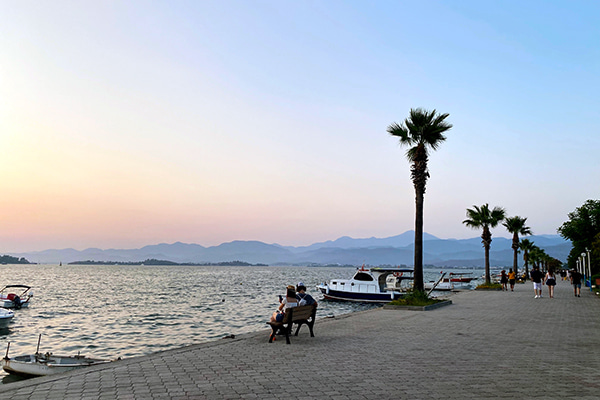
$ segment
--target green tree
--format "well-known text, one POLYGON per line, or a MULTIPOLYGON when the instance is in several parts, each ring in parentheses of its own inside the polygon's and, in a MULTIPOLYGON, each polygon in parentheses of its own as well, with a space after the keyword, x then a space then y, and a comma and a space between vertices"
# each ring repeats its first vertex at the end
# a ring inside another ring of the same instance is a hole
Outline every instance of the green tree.
MULTIPOLYGON (((562 237, 572 242, 572 246, 568 259, 569 268, 574 268, 576 261, 582 253, 588 249, 592 252, 597 252, 600 250, 595 248, 595 238, 600 232, 600 200, 587 200, 583 205, 572 212, 568 214, 569 221, 563 223, 557 230, 562 237)), ((592 270, 592 274, 600 272, 600 263, 597 257, 592 257, 591 262, 592 270)))
POLYGON ((523 251, 523 256, 525 272, 525 279, 528 279, 529 275, 528 265, 529 261, 529 254, 531 250, 535 247, 534 242, 533 242, 528 239, 522 239, 519 244, 519 248, 523 251))
POLYGON ((507 230, 508 232, 513 234, 512 242, 513 256, 513 270, 518 277, 518 261, 519 239, 519 235, 531 235, 532 233, 530 227, 526 226, 527 218, 518 216, 509 217, 504 220, 503 225, 507 230))
POLYGON ((547 257, 547 255, 544 250, 540 248, 537 246, 533 246, 529 253, 529 258, 533 265, 538 267, 542 270, 545 270, 545 261, 547 257))
POLYGON ((504 208, 500 207, 495 207, 490 210, 488 202, 480 207, 474 205, 472 209, 467 209, 467 219, 463 221, 466 226, 475 229, 483 228, 483 232, 481 236, 484 249, 485 249, 485 279, 487 285, 491 284, 489 256, 489 251, 492 240, 492 235, 490 229, 495 227, 505 219, 506 212, 504 208))
POLYGON ((409 147, 405 155, 411 164, 411 177, 415 190, 415 202, 416 206, 414 252, 414 290, 424 292, 423 269, 423 220, 424 198, 427 180, 430 176, 428 169, 429 150, 436 150, 446 139, 443 133, 452 128, 452 125, 445 121, 449 114, 438 114, 436 110, 430 111, 419 108, 410 110, 409 116, 402 124, 392 123, 387 129, 388 134, 398 137, 400 145, 409 147))

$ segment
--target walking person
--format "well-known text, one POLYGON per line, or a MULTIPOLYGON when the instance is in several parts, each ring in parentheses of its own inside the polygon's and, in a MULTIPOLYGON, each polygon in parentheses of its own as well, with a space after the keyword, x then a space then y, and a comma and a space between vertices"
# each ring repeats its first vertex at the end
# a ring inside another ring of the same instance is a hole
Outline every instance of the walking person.
POLYGON ((508 277, 505 270, 502 270, 501 273, 501 277, 500 282, 502 285, 502 290, 504 291, 508 291, 508 286, 507 288, 508 281, 508 277))
POLYGON ((556 277, 554 273, 553 269, 549 269, 545 277, 545 283, 548 287, 549 295, 550 298, 554 298, 554 288, 556 284, 556 277))
POLYGON ((576 297, 580 297, 581 283, 582 276, 578 271, 574 269, 571 273, 570 275, 570 279, 574 289, 574 294, 576 297))
POLYGON ((530 278, 532 279, 533 283, 534 290, 535 296, 534 298, 542 298, 542 280, 544 276, 542 272, 539 270, 539 266, 534 266, 531 272, 530 273, 530 278))
POLYGON ((508 276, 509 283, 511 291, 514 291, 514 286, 516 282, 516 274, 513 270, 512 267, 509 271, 508 276))

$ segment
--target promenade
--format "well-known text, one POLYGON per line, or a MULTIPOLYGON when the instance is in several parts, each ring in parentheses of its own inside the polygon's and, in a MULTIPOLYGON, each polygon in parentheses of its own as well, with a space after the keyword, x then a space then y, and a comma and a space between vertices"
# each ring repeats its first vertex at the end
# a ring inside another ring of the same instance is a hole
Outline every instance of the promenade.
POLYGON ((428 312, 388 310, 379 309, 316 321, 314 338, 309 337, 306 326, 287 346, 283 337, 271 344, 267 343, 269 330, 126 360, 52 377, 41 377, 0 386, 0 399, 119 399, 323 399, 346 400, 379 399, 477 399, 492 398, 521 399, 596 399, 600 397, 600 299, 584 287, 580 298, 574 297, 571 285, 560 280, 554 299, 548 299, 545 286, 544 298, 535 300, 531 283, 517 285, 514 292, 467 291, 451 295, 452 305, 428 312))

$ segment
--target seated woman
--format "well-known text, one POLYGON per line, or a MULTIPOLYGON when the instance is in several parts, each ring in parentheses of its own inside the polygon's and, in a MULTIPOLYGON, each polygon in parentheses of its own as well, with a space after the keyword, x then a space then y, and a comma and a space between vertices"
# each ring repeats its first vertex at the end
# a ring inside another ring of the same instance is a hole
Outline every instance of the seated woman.
POLYGON ((298 302, 296 298, 296 293, 295 289, 293 285, 288 285, 286 292, 286 297, 282 299, 281 303, 279 306, 277 311, 275 311, 271 317, 271 322, 282 322, 283 318, 286 309, 298 306, 298 302))

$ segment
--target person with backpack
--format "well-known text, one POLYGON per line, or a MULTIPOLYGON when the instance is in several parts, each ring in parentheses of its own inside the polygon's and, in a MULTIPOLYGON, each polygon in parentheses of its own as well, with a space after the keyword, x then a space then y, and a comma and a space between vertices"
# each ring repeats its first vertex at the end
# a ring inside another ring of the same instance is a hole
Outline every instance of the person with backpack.
POLYGON ((580 297, 581 283, 582 276, 577 270, 573 269, 570 279, 574 289, 574 294, 576 297, 580 297))
POLYGON ((309 305, 317 305, 316 301, 310 294, 306 293, 306 288, 304 284, 305 283, 299 282, 297 286, 296 287, 296 297, 298 301, 298 305, 300 306, 309 305))

